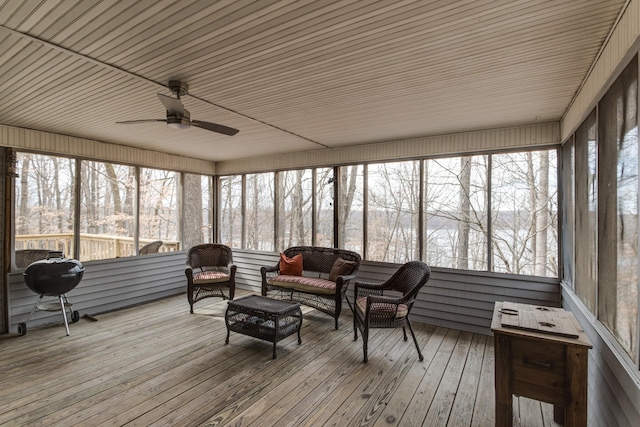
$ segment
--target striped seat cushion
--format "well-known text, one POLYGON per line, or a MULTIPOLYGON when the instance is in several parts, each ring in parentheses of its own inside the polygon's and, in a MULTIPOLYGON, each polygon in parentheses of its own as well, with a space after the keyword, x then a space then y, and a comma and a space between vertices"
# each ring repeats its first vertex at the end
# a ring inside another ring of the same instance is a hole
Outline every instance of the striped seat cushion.
POLYGON ((195 274, 193 280, 194 284, 207 284, 212 283, 225 282, 229 280, 229 276, 227 273, 219 271, 206 271, 195 274))
POLYGON ((335 294, 335 290, 336 286, 335 282, 320 278, 314 278, 302 276, 279 275, 268 281, 271 285, 302 292, 320 294, 325 294, 330 295, 335 294))
MULTIPOLYGON (((396 304, 374 303, 371 306, 371 313, 375 312, 384 313, 393 313, 396 309, 396 304)), ((398 304, 397 309, 396 318, 399 319, 407 316, 408 312, 408 306, 404 304, 398 304)), ((363 314, 366 311, 367 297, 359 297, 356 302, 357 306, 363 314)))

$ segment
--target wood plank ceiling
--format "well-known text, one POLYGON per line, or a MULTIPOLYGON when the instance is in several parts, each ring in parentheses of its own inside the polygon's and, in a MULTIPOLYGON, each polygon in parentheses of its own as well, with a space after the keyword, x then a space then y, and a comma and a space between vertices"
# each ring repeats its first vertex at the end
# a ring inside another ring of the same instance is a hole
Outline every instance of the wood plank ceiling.
POLYGON ((532 0, 428 0, 417 1, 299 0, 257 1, 157 0, 125 1, 89 0, 0 0, 0 91, 3 99, 0 124, 34 129, 217 161, 509 126, 558 121, 569 106, 623 8, 626 1, 532 0), (241 129, 233 138, 198 129, 174 130, 161 123, 118 125, 115 121, 164 118, 166 112, 155 93, 172 95, 165 85, 173 78, 189 83, 190 94, 182 98, 193 119, 215 122, 241 129))

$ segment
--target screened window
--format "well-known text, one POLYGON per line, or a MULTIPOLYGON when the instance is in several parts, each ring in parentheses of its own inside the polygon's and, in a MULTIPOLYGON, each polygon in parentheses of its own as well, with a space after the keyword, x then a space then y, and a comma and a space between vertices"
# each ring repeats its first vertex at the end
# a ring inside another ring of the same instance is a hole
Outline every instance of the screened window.
POLYGON ((85 261, 130 256, 135 255, 134 238, 135 217, 134 212, 136 194, 135 189, 135 167, 91 161, 82 161, 80 171, 80 260, 85 261))
POLYGON ((493 271, 507 273, 554 277, 558 277, 557 264, 557 167, 556 152, 552 150, 499 154, 492 155, 492 197, 491 201, 492 229, 492 261, 493 271))
POLYGON ((17 153, 16 171, 18 176, 15 181, 16 206, 15 211, 15 239, 16 261, 19 267, 25 267, 21 261, 19 251, 26 249, 46 249, 54 251, 60 251, 67 256, 74 257, 74 225, 75 181, 76 167, 73 159, 27 153, 17 153))
POLYGON ((335 180, 333 168, 319 168, 315 170, 316 175, 315 188, 315 222, 316 226, 315 235, 315 245, 320 246, 329 247, 333 247, 334 231, 334 186, 335 180))
POLYGON ((574 266, 574 231, 575 217, 574 213, 575 201, 574 179, 575 171, 574 139, 573 138, 562 147, 562 205, 562 232, 564 241, 566 242, 565 249, 562 253, 563 259, 563 278, 568 284, 573 284, 574 266))
POLYGON ((235 176, 220 177, 220 242, 231 247, 242 248, 242 178, 239 174, 235 176))
POLYGON ((179 176, 177 172, 145 168, 140 168, 139 211, 139 245, 142 246, 153 241, 160 240, 164 241, 160 251, 171 251, 179 249, 180 216, 180 206, 178 194, 179 176))
POLYGON ((373 231, 367 234, 367 259, 387 262, 402 263, 419 258, 418 234, 419 230, 420 170, 419 161, 399 162, 375 164, 368 165, 367 176, 367 229, 373 231))
POLYGON ((607 190, 598 192, 598 279, 598 318, 612 333, 633 359, 637 362, 638 282, 638 139, 637 107, 638 66, 636 57, 616 81, 599 103, 598 150, 598 187, 607 190))
POLYGON ((312 241, 312 186, 313 182, 311 169, 306 169, 302 170, 285 171, 278 173, 279 191, 279 210, 278 231, 279 241, 278 248, 281 250, 291 246, 306 245, 311 245, 312 241))
POLYGON ((275 251, 274 231, 275 217, 274 188, 275 173, 261 173, 259 174, 250 174, 246 175, 246 193, 245 197, 246 207, 245 219, 246 233, 246 249, 265 251, 275 251))
POLYGON ((354 251, 363 255, 364 237, 363 219, 364 211, 364 185, 363 181, 364 173, 364 165, 355 165, 353 166, 345 166, 339 168, 339 179, 338 224, 338 247, 354 251))
POLYGON ((425 160, 424 175, 424 216, 425 220, 424 233, 424 257, 427 263, 433 266, 478 270, 487 270, 487 156, 466 156, 429 160, 425 160))
POLYGON ((597 171, 596 167, 597 157, 597 127, 596 112, 595 109, 578 129, 575 134, 575 241, 580 243, 575 245, 575 292, 592 312, 596 313, 597 254, 597 171))
POLYGON ((183 247, 187 249, 195 245, 206 243, 211 243, 213 240, 213 194, 212 181, 211 177, 207 176, 192 174, 184 174, 183 192, 184 196, 183 237, 183 247))

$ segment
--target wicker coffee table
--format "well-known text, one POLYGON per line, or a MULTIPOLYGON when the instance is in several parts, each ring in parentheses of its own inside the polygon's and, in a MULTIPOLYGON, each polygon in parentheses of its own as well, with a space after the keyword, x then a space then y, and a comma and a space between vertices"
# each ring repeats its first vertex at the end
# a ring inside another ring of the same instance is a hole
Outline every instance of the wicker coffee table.
POLYGON ((230 331, 236 332, 274 343, 273 344, 273 358, 276 359, 276 343, 281 340, 297 332, 299 345, 301 342, 300 330, 302 323, 302 314, 299 303, 277 300, 255 295, 250 295, 229 301, 225 316, 225 321, 227 329, 225 344, 229 344, 230 331))

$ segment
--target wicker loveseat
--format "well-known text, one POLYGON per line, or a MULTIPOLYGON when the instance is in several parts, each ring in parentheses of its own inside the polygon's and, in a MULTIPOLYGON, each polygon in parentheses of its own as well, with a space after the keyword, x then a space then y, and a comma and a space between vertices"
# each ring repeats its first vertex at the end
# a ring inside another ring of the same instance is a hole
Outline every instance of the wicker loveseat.
POLYGON ((272 298, 295 301, 319 310, 334 317, 336 331, 338 327, 338 318, 341 312, 343 300, 350 280, 354 280, 361 262, 361 256, 355 252, 343 249, 307 246, 299 246, 286 249, 283 253, 287 258, 292 258, 298 254, 302 255, 302 276, 280 275, 280 263, 273 266, 266 266, 261 268, 262 282, 262 295, 272 298), (334 280, 329 280, 330 276, 337 274, 336 269, 342 262, 342 274, 337 275, 334 280))

